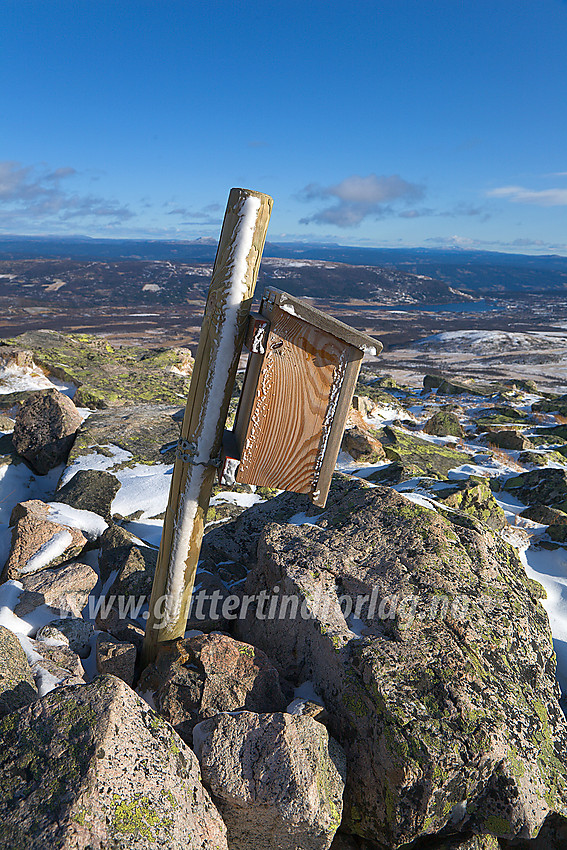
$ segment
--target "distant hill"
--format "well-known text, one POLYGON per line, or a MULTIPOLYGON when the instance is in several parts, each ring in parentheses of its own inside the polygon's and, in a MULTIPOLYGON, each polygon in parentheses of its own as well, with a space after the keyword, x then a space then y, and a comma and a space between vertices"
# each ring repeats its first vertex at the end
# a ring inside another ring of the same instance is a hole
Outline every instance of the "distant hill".
MULTIPOLYGON (((79 308, 83 305, 98 305, 112 303, 124 306, 138 304, 178 305, 191 300, 201 301, 205 299, 210 282, 212 263, 187 263, 158 260, 121 260, 108 262, 53 258, 0 260, 0 297, 18 300, 22 305, 45 304, 79 308)), ((274 285, 295 295, 342 301, 353 299, 384 304, 427 302, 444 303, 465 298, 446 283, 392 268, 386 269, 374 266, 357 266, 323 261, 265 258, 262 264, 258 285, 260 293, 266 285, 274 285)))
MULTIPOLYGON (((412 295, 412 275, 421 275, 438 282, 434 284, 423 282, 415 286, 416 298, 425 300, 454 298, 446 286, 475 295, 504 295, 508 293, 535 292, 559 292, 567 289, 567 258, 555 255, 539 256, 463 250, 358 248, 335 245, 267 243, 264 255, 265 259, 302 261, 305 265, 292 267, 291 262, 284 274, 285 264, 280 264, 278 273, 273 264, 264 263, 263 270, 267 280, 283 275, 293 288, 289 290, 295 294, 307 294, 306 286, 324 291, 326 297, 338 298, 353 297, 375 300, 381 291, 399 291, 412 295), (347 271, 359 266, 360 272, 347 271), (369 271, 378 268, 382 271, 369 271)), ((37 259, 67 259, 71 261, 98 261, 108 263, 146 261, 190 265, 213 263, 217 243, 206 239, 189 242, 146 240, 111 240, 107 239, 0 236, 0 260, 37 259)))

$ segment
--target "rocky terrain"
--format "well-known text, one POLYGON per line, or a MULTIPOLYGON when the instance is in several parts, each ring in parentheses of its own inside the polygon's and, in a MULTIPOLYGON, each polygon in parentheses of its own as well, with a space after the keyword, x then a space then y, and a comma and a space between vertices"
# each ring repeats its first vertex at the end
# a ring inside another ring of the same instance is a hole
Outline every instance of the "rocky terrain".
POLYGON ((540 390, 527 375, 503 382, 429 373, 414 383, 400 384, 375 364, 364 367, 351 409, 327 506, 317 510, 302 496, 246 486, 217 487, 212 500, 186 637, 163 646, 154 665, 141 669, 140 651, 191 361, 188 351, 117 348, 93 338, 44 333, 6 340, 0 351, 0 848, 193 848, 201 850, 496 850, 502 848, 560 849, 567 844, 567 725, 563 692, 567 693, 567 624, 565 598, 567 560, 567 396, 540 390))

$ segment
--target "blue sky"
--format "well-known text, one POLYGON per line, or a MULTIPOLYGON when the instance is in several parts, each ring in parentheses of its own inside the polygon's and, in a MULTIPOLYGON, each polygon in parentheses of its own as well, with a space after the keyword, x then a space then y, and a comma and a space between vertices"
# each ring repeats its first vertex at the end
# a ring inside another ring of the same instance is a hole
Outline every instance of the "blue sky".
POLYGON ((272 241, 317 241, 356 245, 444 247, 448 245, 508 251, 567 254, 567 0, 318 0, 205 0, 0 0, 0 233, 48 234, 189 239, 217 236, 229 188, 242 186, 268 192, 275 202, 268 238, 272 241))

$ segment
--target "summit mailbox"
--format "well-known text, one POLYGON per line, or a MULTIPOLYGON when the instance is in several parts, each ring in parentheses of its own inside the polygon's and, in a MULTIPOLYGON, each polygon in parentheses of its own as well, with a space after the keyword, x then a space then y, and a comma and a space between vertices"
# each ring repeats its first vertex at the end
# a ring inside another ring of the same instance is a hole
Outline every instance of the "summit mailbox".
POLYGON ((150 602, 143 651, 143 666, 155 660, 159 644, 184 636, 213 484, 221 466, 225 479, 308 494, 316 506, 325 504, 349 406, 365 349, 379 353, 382 344, 277 289, 267 288, 258 314, 249 315, 273 201, 266 194, 236 187, 230 192, 215 260, 173 473, 150 602), (233 432, 224 430, 242 345, 245 340, 250 354, 233 432))
POLYGON ((382 348, 381 343, 278 289, 268 287, 263 296, 259 312, 251 315, 246 341, 250 353, 233 431, 233 458, 226 452, 225 474, 238 482, 307 494, 315 505, 324 506, 340 446, 346 419, 365 350, 377 354, 382 348))

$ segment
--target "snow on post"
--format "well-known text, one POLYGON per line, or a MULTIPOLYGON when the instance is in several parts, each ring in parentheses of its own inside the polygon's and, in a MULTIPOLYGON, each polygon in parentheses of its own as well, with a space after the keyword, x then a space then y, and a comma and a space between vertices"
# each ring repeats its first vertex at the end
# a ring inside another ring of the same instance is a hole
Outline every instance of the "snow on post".
POLYGON ((202 540, 206 515, 213 486, 229 404, 257 277, 273 202, 270 197, 262 193, 235 188, 230 193, 216 256, 182 429, 179 449, 175 465, 147 621, 143 664, 149 663, 155 658, 158 643, 184 636, 185 629, 202 540))

